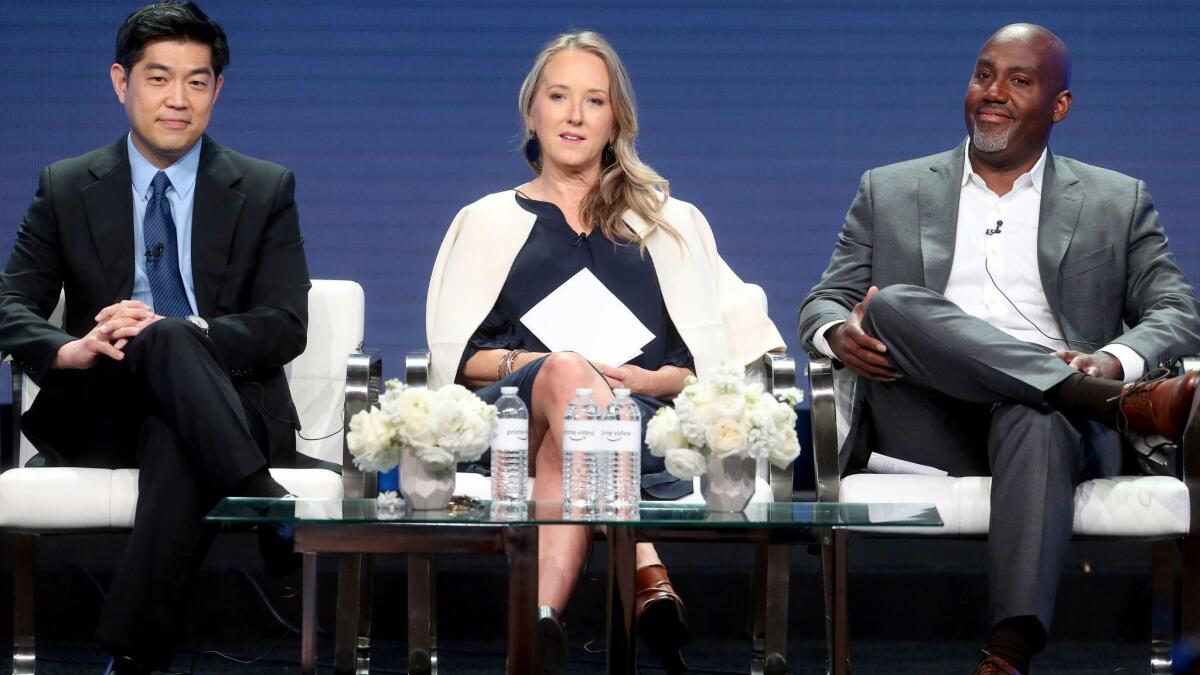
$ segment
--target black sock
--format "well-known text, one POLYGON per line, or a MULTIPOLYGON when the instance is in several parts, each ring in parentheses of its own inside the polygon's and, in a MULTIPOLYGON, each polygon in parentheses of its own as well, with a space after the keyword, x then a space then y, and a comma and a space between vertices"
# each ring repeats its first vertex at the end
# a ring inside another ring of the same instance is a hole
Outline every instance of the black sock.
POLYGON ((1029 673, 1031 658, 1045 647, 1046 633, 1039 620, 1033 616, 1021 616, 1004 619, 995 626, 985 648, 988 653, 1003 658, 1023 673, 1029 673))
POLYGON ((1124 382, 1099 378, 1076 372, 1045 393, 1045 399, 1050 405, 1061 412, 1071 415, 1080 415, 1099 422, 1113 429, 1117 429, 1120 412, 1118 397, 1122 390, 1124 382))
POLYGON ((235 490, 234 496, 268 498, 281 498, 289 494, 286 489, 273 479, 268 468, 264 467, 244 479, 235 490))

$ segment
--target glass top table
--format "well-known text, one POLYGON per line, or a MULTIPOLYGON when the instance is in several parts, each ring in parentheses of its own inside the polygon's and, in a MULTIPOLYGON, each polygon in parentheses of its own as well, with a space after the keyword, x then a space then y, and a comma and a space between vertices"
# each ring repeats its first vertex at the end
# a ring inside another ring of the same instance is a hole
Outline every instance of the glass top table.
POLYGON ((886 503, 875 504, 808 502, 752 503, 741 513, 710 512, 703 503, 643 502, 635 515, 624 514, 592 515, 565 513, 561 502, 530 501, 516 507, 495 508, 487 501, 455 501, 448 510, 432 511, 406 510, 402 503, 395 509, 381 507, 376 499, 294 499, 228 498, 221 501, 206 518, 213 523, 320 525, 378 523, 443 526, 521 526, 567 524, 580 524, 653 529, 766 529, 848 527, 893 527, 900 526, 935 527, 944 524, 932 504, 886 503))
POLYGON ((288 525, 294 527, 296 551, 303 555, 301 655, 301 673, 316 673, 316 554, 340 555, 336 655, 349 654, 365 662, 369 641, 372 554, 408 554, 409 667, 416 670, 436 660, 436 624, 433 601, 435 584, 434 556, 445 553, 498 553, 506 556, 509 570, 508 673, 534 673, 534 623, 536 616, 539 526, 569 524, 605 527, 609 549, 608 562, 607 658, 609 674, 636 672, 634 592, 635 548, 638 541, 680 540, 700 543, 739 542, 755 545, 755 633, 754 663, 759 665, 765 655, 786 654, 787 601, 791 543, 821 541, 842 527, 936 527, 944 524, 932 504, 784 502, 751 504, 741 513, 712 512, 702 503, 642 502, 634 514, 591 515, 565 511, 560 501, 531 501, 502 508, 489 502, 456 498, 449 509, 434 511, 407 510, 402 501, 381 505, 377 499, 286 499, 225 498, 205 517, 209 523, 235 525, 288 525))

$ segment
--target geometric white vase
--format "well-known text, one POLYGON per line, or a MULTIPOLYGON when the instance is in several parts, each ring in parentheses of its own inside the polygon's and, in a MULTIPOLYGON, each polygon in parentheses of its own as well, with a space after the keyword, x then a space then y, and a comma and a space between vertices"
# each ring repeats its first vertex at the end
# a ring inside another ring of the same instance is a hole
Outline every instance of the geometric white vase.
POLYGON ((755 491, 756 461, 752 458, 734 456, 723 458, 712 455, 709 460, 707 470, 700 478, 701 492, 710 511, 729 513, 741 512, 746 508, 755 491))
POLYGON ((443 510, 447 508, 455 487, 455 466, 451 465, 444 470, 432 471, 427 468, 415 457, 415 453, 402 448, 400 452, 399 479, 400 491, 405 500, 408 510, 443 510))

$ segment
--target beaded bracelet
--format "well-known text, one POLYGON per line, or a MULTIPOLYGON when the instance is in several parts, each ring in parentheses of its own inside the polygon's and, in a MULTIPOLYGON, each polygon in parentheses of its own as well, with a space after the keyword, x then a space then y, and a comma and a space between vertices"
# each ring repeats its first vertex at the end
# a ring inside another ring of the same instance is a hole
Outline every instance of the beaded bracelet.
POLYGON ((501 380, 513 373, 513 366, 518 355, 527 351, 522 349, 513 349, 506 353, 500 361, 497 367, 497 379, 501 380))

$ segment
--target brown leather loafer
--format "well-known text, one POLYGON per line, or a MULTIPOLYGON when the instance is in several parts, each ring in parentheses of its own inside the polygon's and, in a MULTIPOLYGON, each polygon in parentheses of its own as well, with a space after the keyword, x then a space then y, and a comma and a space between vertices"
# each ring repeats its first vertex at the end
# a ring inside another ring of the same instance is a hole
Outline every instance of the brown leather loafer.
POLYGON ((1178 377, 1140 381, 1126 385, 1120 396, 1120 407, 1123 430, 1130 430, 1147 434, 1155 434, 1176 442, 1181 441, 1185 430, 1200 400, 1196 390, 1200 382, 1200 372, 1192 371, 1178 377))
POLYGON ((687 667, 679 650, 690 641, 690 631, 685 618, 683 601, 674 589, 662 564, 644 566, 635 572, 635 602, 638 632, 650 653, 660 659, 665 670, 672 675, 687 672, 687 667))
POLYGON ((972 675, 1024 675, 1015 666, 1005 659, 985 652, 985 656, 972 672, 972 675))

